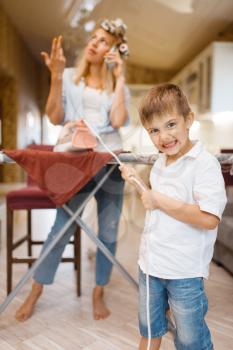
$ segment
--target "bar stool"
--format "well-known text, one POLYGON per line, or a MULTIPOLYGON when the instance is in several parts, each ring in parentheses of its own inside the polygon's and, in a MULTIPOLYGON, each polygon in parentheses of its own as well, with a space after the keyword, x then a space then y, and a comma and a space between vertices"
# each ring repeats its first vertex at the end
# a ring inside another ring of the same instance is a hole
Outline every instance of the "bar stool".
MULTIPOLYGON (((32 255, 32 249, 33 245, 41 245, 45 242, 41 240, 33 240, 32 235, 32 210, 37 209, 55 209, 56 207, 50 198, 37 186, 35 184, 32 179, 28 175, 27 182, 27 186, 21 189, 8 192, 6 196, 7 224, 7 295, 12 291, 12 282, 13 264, 26 263, 30 267, 36 259, 32 255), (15 241, 14 238, 14 210, 27 210, 27 226, 26 235, 15 241), (27 243, 27 257, 14 257, 13 251, 25 242, 27 243)), ((73 257, 63 257, 61 262, 72 262, 76 271, 76 278, 77 296, 81 296, 81 236, 80 227, 77 226, 77 230, 74 236, 74 239, 68 243, 74 245, 74 253, 73 257)), ((52 146, 42 145, 33 145, 28 147, 32 149, 52 151, 52 146)))

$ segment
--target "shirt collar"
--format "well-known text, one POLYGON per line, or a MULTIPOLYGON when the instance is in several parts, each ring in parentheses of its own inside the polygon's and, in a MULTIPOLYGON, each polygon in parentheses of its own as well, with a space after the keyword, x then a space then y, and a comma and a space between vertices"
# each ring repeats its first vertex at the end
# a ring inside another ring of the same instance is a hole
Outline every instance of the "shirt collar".
POLYGON ((184 157, 197 158, 202 151, 204 150, 204 146, 201 142, 197 140, 193 140, 192 142, 193 146, 188 152, 184 154, 184 157))

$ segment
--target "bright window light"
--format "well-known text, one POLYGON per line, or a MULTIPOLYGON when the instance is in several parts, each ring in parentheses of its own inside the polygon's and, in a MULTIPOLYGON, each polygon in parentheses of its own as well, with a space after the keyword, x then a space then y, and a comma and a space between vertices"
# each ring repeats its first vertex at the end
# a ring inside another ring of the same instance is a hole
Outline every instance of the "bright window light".
POLYGON ((200 127, 200 122, 195 120, 192 125, 190 129, 192 132, 196 132, 200 127))
POLYGON ((93 11, 93 10, 95 6, 95 1, 91 0, 86 0, 85 2, 84 0, 84 4, 83 6, 86 10, 90 12, 93 11))
POLYGON ((94 21, 89 21, 84 24, 84 28, 86 32, 90 32, 94 29, 96 22, 94 21))
POLYGON ((29 111, 26 115, 27 124, 29 128, 33 128, 35 123, 35 119, 34 115, 30 112, 29 111))
MULTIPOLYGON (((70 26, 73 28, 77 28, 79 24, 82 19, 88 17, 90 14, 101 0, 83 0, 79 6, 74 12, 74 14, 72 18, 70 20, 70 26)), ((87 31, 89 30, 84 29, 87 31)))
POLYGON ((77 11, 76 14, 75 14, 70 22, 70 26, 73 28, 76 28, 78 25, 80 18, 81 20, 81 15, 80 11, 77 11))
POLYGON ((225 111, 223 112, 217 113, 213 115, 212 119, 215 125, 219 125, 228 124, 233 122, 233 111, 225 111))

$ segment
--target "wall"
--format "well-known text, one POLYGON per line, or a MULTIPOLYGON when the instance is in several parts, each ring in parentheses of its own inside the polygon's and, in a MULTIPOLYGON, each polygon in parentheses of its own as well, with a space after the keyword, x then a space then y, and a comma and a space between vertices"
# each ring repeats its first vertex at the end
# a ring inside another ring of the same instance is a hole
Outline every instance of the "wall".
MULTIPOLYGON (((17 104, 15 103, 17 95, 16 83, 14 79, 10 77, 1 77, 0 82, 0 96, 1 106, 2 120, 1 122, 2 126, 1 143, 4 148, 14 149, 16 146, 15 142, 16 138, 15 137, 17 133, 17 115, 18 111, 17 104)), ((18 167, 13 165, 1 165, 0 172, 0 181, 6 182, 6 178, 9 182, 13 182, 18 179, 20 172, 18 167)))
MULTIPOLYGON (((29 142, 40 142, 41 138, 41 117, 39 91, 44 88, 39 85, 40 81, 39 78, 43 69, 29 51, 23 40, 1 7, 0 8, 0 98, 2 105, 3 143, 2 148, 24 148, 29 142)), ((1 176, 2 182, 9 182, 20 181, 22 178, 22 171, 16 166, 12 166, 8 167, 4 165, 1 176)))
POLYGON ((174 72, 165 71, 147 68, 147 67, 130 64, 127 64, 126 76, 127 78, 127 83, 132 84, 153 84, 162 83, 168 81, 169 81, 174 74, 174 72))

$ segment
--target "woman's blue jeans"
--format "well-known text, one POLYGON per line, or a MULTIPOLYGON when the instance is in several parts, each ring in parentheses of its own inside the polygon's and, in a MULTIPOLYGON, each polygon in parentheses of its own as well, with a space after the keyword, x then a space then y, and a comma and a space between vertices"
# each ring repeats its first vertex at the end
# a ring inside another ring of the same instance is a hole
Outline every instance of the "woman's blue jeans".
MULTIPOLYGON (((98 219, 98 227, 99 225, 98 237, 105 245, 113 255, 115 255, 117 243, 118 226, 122 207, 123 197, 124 181, 121 176, 118 168, 116 168, 95 195, 97 203, 98 219)), ((52 284, 65 247, 78 227, 73 223, 58 243, 38 268, 34 275, 34 280, 41 284, 52 284)), ((95 177, 91 180, 67 203, 73 212, 80 206, 94 188, 98 182, 105 174, 109 169, 109 164, 100 170, 95 177)), ((99 249, 97 249, 96 258, 96 285, 105 286, 109 281, 112 268, 112 264, 103 254, 99 249)), ((48 246, 53 238, 61 229, 66 223, 70 217, 61 207, 57 209, 55 222, 43 246, 42 251, 48 246)))

